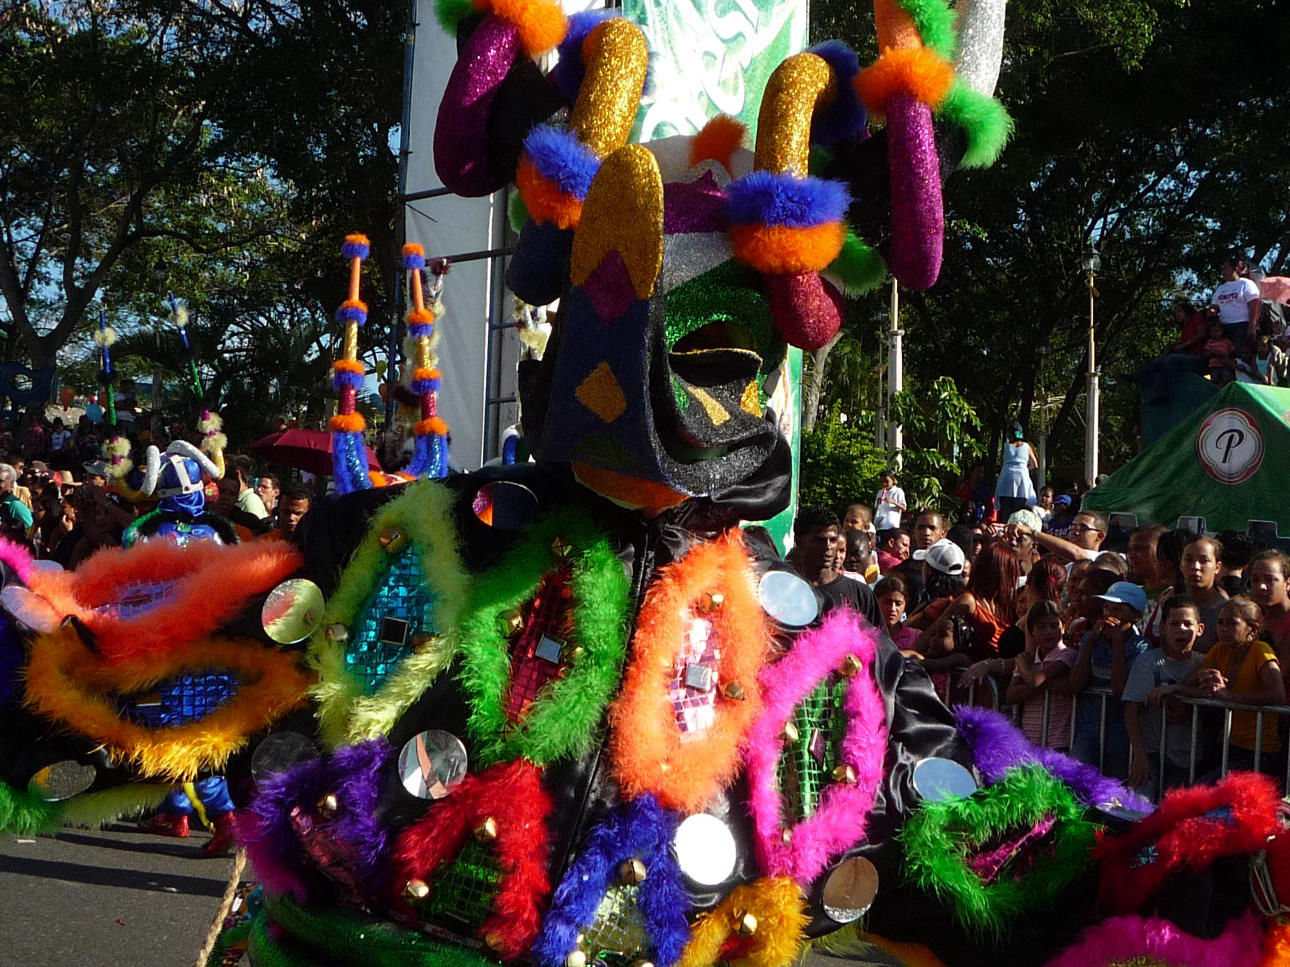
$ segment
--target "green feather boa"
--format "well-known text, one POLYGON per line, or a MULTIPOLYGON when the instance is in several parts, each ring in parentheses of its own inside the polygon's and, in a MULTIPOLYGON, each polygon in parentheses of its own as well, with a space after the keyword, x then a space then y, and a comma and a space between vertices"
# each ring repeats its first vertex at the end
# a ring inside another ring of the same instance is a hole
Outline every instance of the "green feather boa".
POLYGON ((334 747, 386 735, 406 710, 449 663, 455 651, 455 629, 470 583, 460 556, 458 538, 453 521, 454 493, 435 481, 418 481, 375 514, 367 533, 343 571, 336 591, 328 602, 322 624, 310 643, 309 659, 320 679, 311 691, 319 703, 320 728, 324 741, 334 747), (381 531, 391 527, 402 528, 421 553, 421 572, 435 597, 434 612, 440 635, 434 643, 407 655, 372 695, 363 695, 363 683, 345 667, 345 645, 326 638, 326 630, 332 623, 352 627, 389 564, 389 556, 380 544, 381 531))
POLYGON ((628 613, 628 577, 609 543, 582 513, 567 508, 554 511, 529 527, 496 566, 478 577, 461 625, 462 662, 460 676, 471 707, 468 729, 476 744, 476 761, 483 766, 521 756, 541 766, 566 755, 584 755, 594 745, 603 711, 617 687, 626 649, 628 613), (569 665, 562 676, 545 686, 518 727, 507 716, 505 705, 511 670, 508 639, 499 625, 499 616, 526 603, 536 592, 544 575, 563 562, 551 547, 558 537, 571 544, 572 641, 585 652, 569 665))
POLYGON ((1051 907, 1058 893, 1086 867, 1095 839, 1095 825, 1084 819, 1082 807, 1065 785, 1038 766, 1011 769, 1002 781, 966 798, 924 803, 897 834, 904 847, 908 875, 921 888, 932 891, 948 903, 960 923, 985 935, 999 936, 1008 923, 1026 913, 1051 907), (1004 874, 987 886, 964 862, 969 850, 986 842, 991 835, 1005 829, 1030 828, 1048 814, 1054 815, 1055 854, 1042 858, 1019 880, 1004 874))
POLYGON ((865 242, 848 229, 841 252, 828 267, 826 273, 835 275, 842 281, 845 295, 853 299, 873 290, 883 283, 887 275, 887 265, 878 250, 865 242))
POLYGON ((129 784, 80 795, 62 802, 49 802, 26 790, 18 789, 0 782, 0 833, 27 836, 50 833, 65 825, 95 827, 126 817, 136 816, 156 807, 163 801, 169 786, 153 784, 129 784))
POLYGON ((956 81, 938 110, 938 115, 959 126, 965 133, 967 144, 960 165, 964 168, 987 168, 995 162, 1013 131, 1013 121, 999 101, 971 89, 960 80, 956 81))
POLYGON ((956 45, 956 38, 954 26, 954 14, 944 0, 898 0, 899 5, 909 16, 914 23, 920 35, 923 45, 932 49, 946 60, 952 60, 956 45))
POLYGON ((494 967, 495 962, 467 949, 439 943, 421 934, 400 928, 390 922, 368 919, 354 913, 337 911, 321 912, 303 909, 286 897, 266 896, 266 909, 252 921, 249 952, 256 967, 313 967, 324 963, 333 967, 494 967), (271 921, 291 935, 288 941, 275 941, 268 930, 271 921))

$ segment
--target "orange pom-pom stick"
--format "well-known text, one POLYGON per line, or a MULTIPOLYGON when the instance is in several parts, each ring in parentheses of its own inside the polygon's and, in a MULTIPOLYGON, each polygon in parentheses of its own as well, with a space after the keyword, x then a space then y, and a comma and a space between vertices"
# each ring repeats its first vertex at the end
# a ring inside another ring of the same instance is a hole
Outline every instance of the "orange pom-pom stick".
POLYGON ((405 256, 413 255, 424 256, 424 247, 418 243, 405 243, 402 248, 402 254, 405 256))
POLYGON ((564 38, 567 28, 567 21, 560 5, 549 0, 473 0, 473 6, 480 10, 490 10, 497 17, 516 26, 521 45, 530 56, 538 56, 556 47, 564 38))
POLYGON ((550 222, 563 229, 575 228, 581 218, 582 201, 562 191, 559 186, 543 177, 527 157, 521 160, 517 168, 516 183, 529 213, 537 223, 550 222))
POLYGON ((342 359, 335 360, 332 365, 332 370, 339 372, 349 372, 361 375, 365 374, 365 366, 361 361, 354 359, 342 359))
POLYGON ((429 368, 419 367, 414 369, 412 376, 413 381, 435 379, 441 379, 441 372, 436 368, 429 368))
POLYGON ((875 0, 874 5, 875 30, 880 52, 893 48, 909 49, 923 46, 921 36, 912 18, 899 4, 896 0, 875 0))
POLYGON ((889 98, 896 93, 905 93, 935 110, 948 94, 954 80, 953 67, 931 49, 921 47, 916 49, 893 49, 885 51, 878 61, 858 74, 854 82, 857 93, 871 114, 882 115, 889 98))
POLYGON ((737 258, 762 272, 779 275, 784 275, 821 270, 830 264, 840 252, 845 239, 845 227, 840 223, 834 222, 806 228, 798 228, 785 226, 739 225, 733 226, 730 231, 732 247, 737 258))
POLYGON ((732 157, 734 152, 741 147, 746 131, 745 125, 734 118, 723 114, 710 119, 692 141, 690 148, 690 166, 696 165, 705 160, 712 160, 722 165, 728 172, 732 171, 732 157))
POLYGON ((448 433, 448 426, 444 420, 438 417, 430 417, 414 424, 414 434, 420 436, 428 434, 445 435, 448 433))
POLYGON ((351 414, 337 414, 329 419, 329 430, 347 432, 361 432, 366 429, 366 423, 364 417, 358 413, 351 414))

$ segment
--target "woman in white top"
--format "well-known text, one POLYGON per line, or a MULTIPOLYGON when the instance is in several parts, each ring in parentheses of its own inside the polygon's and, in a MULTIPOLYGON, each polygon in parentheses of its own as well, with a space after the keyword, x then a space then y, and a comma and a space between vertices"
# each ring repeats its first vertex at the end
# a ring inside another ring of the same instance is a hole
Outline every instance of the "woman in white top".
POLYGON ((878 533, 900 527, 902 513, 907 509, 905 493, 898 487, 895 475, 888 471, 883 473, 880 479, 881 487, 877 495, 874 525, 878 533))
POLYGON ((1036 495, 1029 471, 1039 465, 1030 445, 1024 440, 1024 434, 1019 424, 1013 424, 1010 433, 1010 439, 1004 447, 1004 461, 995 487, 995 495, 998 500, 1000 517, 1005 520, 1018 510, 1036 504, 1036 495))

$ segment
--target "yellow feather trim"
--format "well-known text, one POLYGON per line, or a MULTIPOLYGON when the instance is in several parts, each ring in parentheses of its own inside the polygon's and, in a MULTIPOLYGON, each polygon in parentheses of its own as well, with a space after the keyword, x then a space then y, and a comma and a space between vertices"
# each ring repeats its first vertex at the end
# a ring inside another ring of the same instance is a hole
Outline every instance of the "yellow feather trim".
POLYGON ((719 905, 696 922, 690 939, 676 967, 709 967, 721 960, 744 967, 785 967, 798 957, 807 921, 801 889, 790 877, 762 878, 736 887, 719 905), (746 913, 756 918, 756 927, 742 953, 722 958, 722 947, 736 933, 746 913))
POLYGON ((88 649, 70 624, 34 640, 26 672, 25 702, 36 711, 105 746, 115 756, 136 766, 144 777, 188 781, 207 771, 219 771, 250 736, 305 701, 312 677, 301 671, 290 654, 264 648, 256 642, 214 637, 197 639, 166 655, 154 655, 113 665, 88 649), (175 727, 153 729, 122 719, 114 697, 142 693, 177 675, 221 671, 235 675, 241 683, 233 699, 202 720, 175 727))

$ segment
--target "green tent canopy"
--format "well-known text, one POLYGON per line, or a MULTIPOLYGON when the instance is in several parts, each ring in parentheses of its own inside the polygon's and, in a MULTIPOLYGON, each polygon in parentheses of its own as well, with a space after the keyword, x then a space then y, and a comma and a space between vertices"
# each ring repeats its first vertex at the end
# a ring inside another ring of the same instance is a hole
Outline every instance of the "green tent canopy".
POLYGON ((1157 522, 1168 527, 1189 526, 1213 533, 1225 530, 1247 532, 1271 545, 1280 533, 1290 537, 1290 389, 1233 382, 1085 496, 1082 506, 1109 514, 1135 514, 1138 525, 1157 522))

